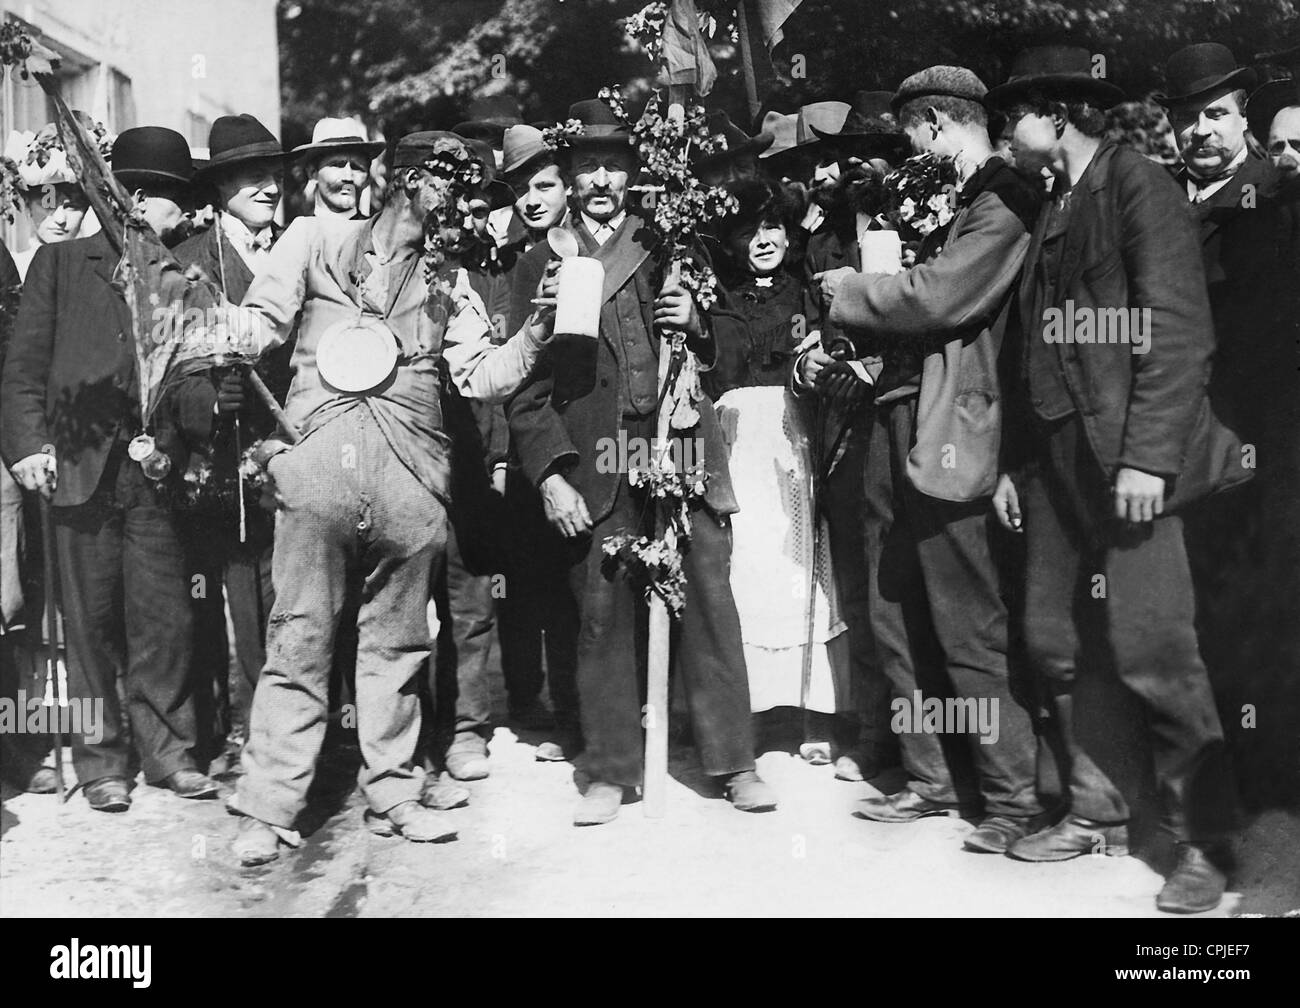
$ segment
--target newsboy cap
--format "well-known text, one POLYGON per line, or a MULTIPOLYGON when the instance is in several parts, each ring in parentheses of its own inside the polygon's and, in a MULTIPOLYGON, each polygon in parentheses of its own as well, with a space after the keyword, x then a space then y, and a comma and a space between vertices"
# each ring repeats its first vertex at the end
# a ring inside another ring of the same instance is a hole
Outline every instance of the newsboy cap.
POLYGON ((971 69, 956 66, 938 65, 925 69, 906 78, 899 86, 890 104, 893 111, 896 115, 905 103, 921 97, 939 96, 963 99, 980 104, 989 90, 971 69))

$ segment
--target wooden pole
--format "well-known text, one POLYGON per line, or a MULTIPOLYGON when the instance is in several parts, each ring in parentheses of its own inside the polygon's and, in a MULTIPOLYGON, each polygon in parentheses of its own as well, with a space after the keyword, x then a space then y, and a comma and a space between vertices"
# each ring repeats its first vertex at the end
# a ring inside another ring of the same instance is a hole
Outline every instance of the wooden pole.
MULTIPOLYGON (((668 769, 668 729, 670 642, 670 618, 665 601, 656 594, 651 594, 649 606, 649 632, 647 662, 647 692, 644 721, 646 731, 643 786, 644 811, 647 818, 660 819, 665 816, 668 769)), ((659 465, 672 468, 673 462, 668 446, 671 429, 670 423, 675 404, 670 393, 662 397, 656 419, 656 443, 659 465)), ((670 85, 668 118, 681 122, 685 117, 685 107, 690 91, 689 85, 670 85)), ((659 344, 658 376, 659 388, 663 389, 669 377, 672 361, 671 343, 665 340, 659 344)), ((676 283, 681 266, 673 261, 669 266, 669 280, 676 283)), ((656 523, 662 522, 662 517, 656 514, 656 523)))
POLYGON ((737 28, 739 39, 738 45, 740 53, 748 107, 751 120, 757 116, 761 103, 758 91, 751 45, 751 38, 747 14, 747 5, 745 0, 737 0, 737 28))
POLYGON ((45 603, 47 626, 47 668, 54 704, 53 712, 54 740, 53 749, 57 799, 61 806, 67 799, 63 765, 63 742, 60 719, 63 715, 64 699, 58 673, 57 575, 51 501, 42 492, 38 491, 38 502, 43 554, 44 575, 46 584, 45 603))

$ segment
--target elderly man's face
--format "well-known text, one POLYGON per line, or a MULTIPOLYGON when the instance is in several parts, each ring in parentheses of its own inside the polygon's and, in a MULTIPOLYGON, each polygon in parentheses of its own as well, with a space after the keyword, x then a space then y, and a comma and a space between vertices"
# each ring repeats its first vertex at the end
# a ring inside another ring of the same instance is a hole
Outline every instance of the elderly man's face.
POLYGON ((631 149, 583 150, 573 156, 573 184, 575 195, 584 213, 600 224, 617 216, 625 206, 628 184, 635 166, 631 149))
POLYGON ((1291 106, 1281 110, 1275 115, 1270 129, 1267 147, 1269 157, 1284 181, 1294 181, 1300 179, 1300 106, 1291 106))
POLYGON ((1212 176, 1225 169, 1244 148, 1247 122, 1234 91, 1217 97, 1202 106, 1187 106, 1171 110, 1170 116, 1183 160, 1195 175, 1212 176))
POLYGON ((311 176, 317 182, 316 199, 334 213, 349 214, 356 211, 361 192, 369 180, 369 162, 361 151, 341 151, 321 156, 311 176))
POLYGON ((217 187, 222 207, 255 233, 270 225, 281 197, 280 178, 280 162, 275 159, 264 159, 236 166, 218 181, 217 187))

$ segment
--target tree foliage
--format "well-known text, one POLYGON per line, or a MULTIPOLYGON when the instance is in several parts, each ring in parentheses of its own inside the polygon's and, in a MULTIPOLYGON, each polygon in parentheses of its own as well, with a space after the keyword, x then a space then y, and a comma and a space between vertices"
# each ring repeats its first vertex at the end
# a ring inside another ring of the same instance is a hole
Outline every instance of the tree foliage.
MULTIPOLYGON (((570 102, 594 95, 603 84, 623 83, 634 104, 653 86, 656 69, 624 37, 620 21, 644 5, 642 0, 424 0, 281 0, 279 17, 285 142, 302 143, 317 117, 355 113, 391 134, 413 128, 444 128, 459 120, 471 97, 505 92, 518 98, 526 120, 560 118, 570 102)), ((893 89, 904 76, 935 62, 968 65, 991 85, 1003 80, 1016 50, 1043 41, 1071 41, 1105 57, 1107 75, 1135 96, 1160 88, 1165 58, 1183 44, 1211 40, 1224 42, 1241 61, 1276 45, 1298 12, 1294 0, 805 0, 788 22, 772 62, 785 87, 770 104, 792 109, 805 99, 848 96, 860 89, 893 89)), ((720 30, 712 50, 721 76, 708 104, 727 109, 737 121, 748 122, 738 51, 720 30)))

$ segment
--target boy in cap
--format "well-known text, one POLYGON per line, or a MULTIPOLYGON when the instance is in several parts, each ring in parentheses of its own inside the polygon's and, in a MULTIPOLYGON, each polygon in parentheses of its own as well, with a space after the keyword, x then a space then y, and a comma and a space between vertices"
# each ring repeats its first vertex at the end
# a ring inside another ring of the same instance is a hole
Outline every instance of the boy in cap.
MULTIPOLYGON (((1007 613, 1001 597, 986 508, 997 480, 997 432, 1000 423, 997 361, 1039 198, 1028 182, 992 151, 982 99, 987 89, 966 67, 934 66, 904 79, 892 101, 899 122, 915 150, 953 159, 960 180, 952 223, 927 235, 913 268, 894 274, 861 274, 850 265, 818 274, 832 324, 868 331, 884 353, 884 368, 874 386, 875 410, 867 453, 867 553, 871 616, 880 664, 906 705, 952 695, 997 711, 999 734, 991 740, 950 725, 944 735, 905 729, 898 734, 908 785, 894 795, 862 801, 857 816, 884 822, 907 822, 926 816, 951 814, 973 801, 959 789, 958 776, 973 756, 985 817, 964 843, 969 850, 999 853, 1030 831, 1040 809, 1034 790, 1033 737, 1028 715, 1010 692, 1007 663, 1007 613)), ((804 387, 816 386, 820 372, 835 365, 809 354, 798 375, 804 387)), ((904 726, 921 723, 915 714, 904 726)))

